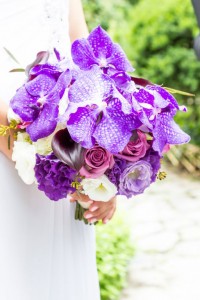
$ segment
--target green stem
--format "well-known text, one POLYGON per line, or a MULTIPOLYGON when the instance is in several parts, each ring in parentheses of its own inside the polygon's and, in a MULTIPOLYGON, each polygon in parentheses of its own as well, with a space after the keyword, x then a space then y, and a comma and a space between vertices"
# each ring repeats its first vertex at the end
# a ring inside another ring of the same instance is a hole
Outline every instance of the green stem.
POLYGON ((79 210, 80 206, 78 202, 76 200, 76 205, 75 216, 75 220, 78 220, 79 218, 79 210))

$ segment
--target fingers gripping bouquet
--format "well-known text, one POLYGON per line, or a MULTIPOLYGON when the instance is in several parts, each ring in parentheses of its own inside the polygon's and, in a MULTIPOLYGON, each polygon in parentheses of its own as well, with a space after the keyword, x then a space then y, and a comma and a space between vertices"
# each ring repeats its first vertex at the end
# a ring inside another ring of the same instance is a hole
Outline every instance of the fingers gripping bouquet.
MULTIPOLYGON (((174 97, 163 87, 153 84, 143 79, 131 77, 127 72, 134 71, 121 47, 113 42, 105 31, 99 26, 92 31, 87 39, 79 39, 74 42, 71 50, 72 60, 64 58, 55 50, 56 61, 52 63, 46 58, 40 53, 35 63, 29 66, 26 71, 28 77, 23 86, 19 88, 9 104, 14 116, 10 117, 12 126, 17 130, 17 136, 14 144, 13 157, 18 171, 25 183, 30 184, 36 182, 39 190, 43 191, 50 199, 56 201, 65 197, 76 190, 83 194, 88 195, 90 199, 98 201, 107 201, 117 194, 129 197, 142 193, 157 178, 163 153, 169 149, 169 145, 187 143, 191 138, 180 129, 173 119, 178 110, 186 111, 186 107, 180 107, 174 97)), ((83 219, 79 205, 75 218, 83 219)), ((4 134, 7 128, 1 128, 4 134)))

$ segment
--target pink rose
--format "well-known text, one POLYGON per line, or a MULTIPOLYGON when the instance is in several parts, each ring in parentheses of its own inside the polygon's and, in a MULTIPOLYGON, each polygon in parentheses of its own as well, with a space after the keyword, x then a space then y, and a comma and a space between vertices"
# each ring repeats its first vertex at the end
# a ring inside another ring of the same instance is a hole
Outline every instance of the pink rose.
POLYGON ((134 140, 129 142, 122 152, 114 156, 124 159, 128 161, 135 162, 139 160, 140 158, 144 157, 147 151, 150 147, 150 146, 147 141, 146 136, 144 133, 139 130, 137 130, 137 138, 134 140))
POLYGON ((108 168, 112 168, 115 162, 113 156, 113 155, 103 148, 97 145, 92 148, 87 150, 85 154, 85 163, 87 164, 80 169, 80 174, 81 176, 85 176, 87 178, 96 178, 104 174, 104 173, 108 168))

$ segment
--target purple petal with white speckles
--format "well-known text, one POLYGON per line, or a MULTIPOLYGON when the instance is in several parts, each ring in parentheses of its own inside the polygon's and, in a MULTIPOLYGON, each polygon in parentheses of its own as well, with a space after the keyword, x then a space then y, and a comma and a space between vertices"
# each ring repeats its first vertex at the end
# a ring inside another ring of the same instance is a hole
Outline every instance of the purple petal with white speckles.
POLYGON ((35 142, 36 141, 41 138, 43 138, 49 136, 55 129, 57 124, 58 110, 58 103, 60 99, 58 94, 55 93, 55 94, 50 97, 46 102, 41 110, 39 115, 35 121, 32 124, 28 126, 26 130, 27 132, 30 136, 31 140, 35 142))
POLYGON ((90 68, 92 66, 90 65, 98 64, 97 60, 94 55, 93 52, 92 48, 88 41, 85 39, 78 39, 80 40, 76 40, 72 45, 71 52, 73 60, 80 68, 86 70, 90 68))
POLYGON ((111 99, 116 98, 120 101, 121 105, 121 108, 120 108, 123 113, 126 114, 130 114, 132 111, 132 106, 130 102, 116 89, 115 89, 113 93, 113 97, 109 100, 107 100, 108 105, 110 101, 112 102, 113 100, 111 99))
POLYGON ((153 149, 161 154, 163 149, 166 144, 181 144, 188 143, 190 140, 190 136, 180 129, 180 128, 174 121, 170 113, 166 111, 166 113, 159 114, 156 121, 156 125, 154 130, 153 133, 155 139, 153 143, 153 149))
POLYGON ((150 90, 154 90, 164 99, 170 104, 171 104, 173 109, 174 107, 177 111, 179 108, 179 106, 175 98, 167 91, 163 88, 157 85, 149 85, 145 88, 150 91, 150 90))
POLYGON ((129 72, 133 72, 134 70, 134 69, 131 65, 126 56, 126 55, 120 46, 121 45, 115 44, 113 44, 112 49, 112 54, 107 60, 108 64, 114 66, 117 70, 122 71, 129 72))
POLYGON ((151 123, 149 120, 150 117, 152 113, 152 110, 150 109, 144 109, 141 105, 142 103, 149 104, 153 109, 154 96, 152 95, 144 89, 142 87, 138 92, 134 92, 133 95, 132 102, 133 108, 137 113, 138 111, 138 117, 142 123, 151 129, 153 128, 151 123))
POLYGON ((108 76, 104 75, 98 67, 94 66, 91 70, 84 72, 71 87, 69 90, 69 100, 76 103, 81 102, 93 103, 99 105, 102 103, 103 99, 107 97, 111 94, 113 89, 112 86, 112 82, 109 78, 108 76))
POLYGON ((95 56, 96 57, 100 59, 103 58, 107 58, 111 56, 112 52, 112 47, 113 43, 111 39, 105 30, 102 29, 101 26, 99 26, 93 30, 90 34, 88 38, 88 40, 91 46, 95 56))
POLYGON ((10 105, 14 112, 18 115, 19 115, 22 120, 26 122, 32 121, 37 118, 40 109, 37 105, 37 99, 39 98, 31 96, 26 90, 24 86, 17 90, 17 91, 15 95, 11 100, 10 105))
POLYGON ((46 95, 52 90, 56 83, 56 81, 54 77, 42 74, 41 74, 34 78, 33 80, 29 81, 25 84, 25 87, 28 93, 33 96, 40 96, 42 97, 46 95))
POLYGON ((53 75, 58 74, 62 72, 57 66, 49 64, 50 63, 45 63, 47 64, 37 65, 35 66, 30 70, 29 75, 37 76, 41 74, 49 75, 53 75))
POLYGON ((100 146, 104 147, 106 149, 112 153, 117 153, 123 150, 127 144, 133 132, 131 131, 135 129, 134 119, 130 116, 125 115, 121 110, 121 102, 117 99, 113 99, 109 104, 108 108, 103 112, 103 116, 100 122, 97 126, 93 135, 100 146))
POLYGON ((95 141, 92 137, 94 131, 97 118, 97 116, 94 111, 87 107, 79 107, 76 112, 71 114, 69 119, 67 123, 67 128, 73 140, 77 142, 77 143, 81 143, 82 146, 86 148, 90 148, 95 145, 95 141))
POLYGON ((67 70, 61 74, 57 81, 55 86, 54 87, 51 93, 53 93, 55 90, 58 94, 59 93, 61 99, 63 95, 65 91, 65 90, 69 85, 72 79, 72 76, 70 70, 67 70))

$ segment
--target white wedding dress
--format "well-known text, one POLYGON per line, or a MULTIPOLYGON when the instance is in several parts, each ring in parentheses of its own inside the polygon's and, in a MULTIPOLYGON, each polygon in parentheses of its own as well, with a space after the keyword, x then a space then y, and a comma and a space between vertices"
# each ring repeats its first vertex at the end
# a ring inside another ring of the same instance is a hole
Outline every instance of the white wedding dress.
MULTIPOLYGON (((7 160, 0 152, 0 300, 100 300, 99 289, 96 267, 94 226, 88 226, 81 222, 74 220, 74 204, 70 204, 68 200, 64 199, 57 202, 50 201, 33 185, 29 186, 24 184, 18 176, 13 162, 7 160)), ((9 73, 9 70, 18 67, 2 47, 9 50, 23 66, 33 61, 37 52, 55 46, 65 54, 69 49, 68 20, 68 0, 0 0, 0 97, 8 102, 24 79, 24 74, 14 73, 9 73)))

